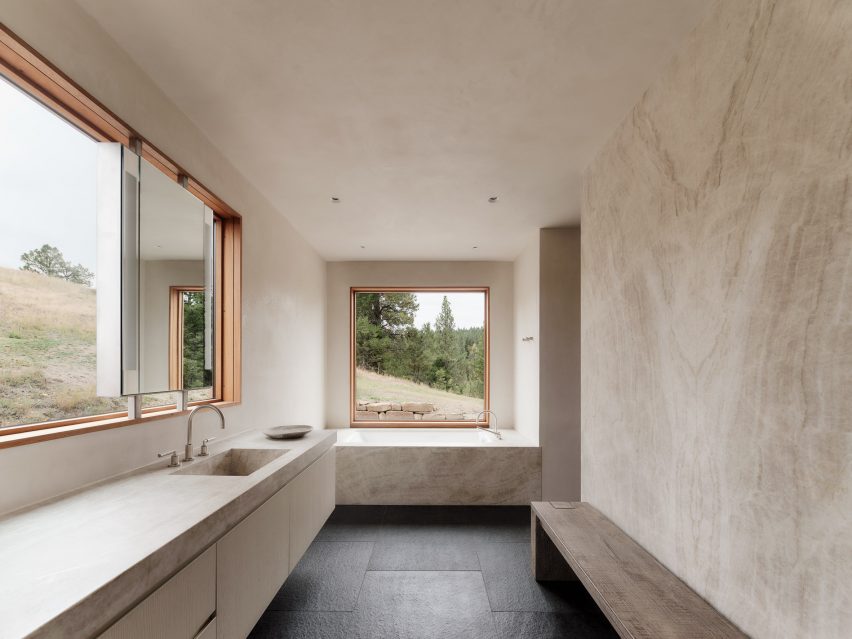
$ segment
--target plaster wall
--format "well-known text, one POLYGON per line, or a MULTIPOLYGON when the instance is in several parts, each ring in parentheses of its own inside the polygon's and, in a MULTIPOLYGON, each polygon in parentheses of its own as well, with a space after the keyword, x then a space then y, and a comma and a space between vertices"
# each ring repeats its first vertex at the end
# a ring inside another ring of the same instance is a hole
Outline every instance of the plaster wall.
POLYGON ((539 296, 540 280, 540 234, 537 230, 513 264, 514 292, 514 342, 515 428, 532 442, 539 443, 539 386, 540 332, 539 328, 540 300, 539 296))
POLYGON ((582 225, 582 495, 741 628, 755 638, 846 638, 852 625, 852 201, 852 82, 852 3, 829 0, 722 0, 689 38, 666 71, 644 95, 585 174, 582 225))
POLYGON ((580 228, 548 228, 540 231, 539 388, 539 439, 542 450, 542 499, 550 501, 576 501, 580 499, 581 458, 580 451, 580 228))

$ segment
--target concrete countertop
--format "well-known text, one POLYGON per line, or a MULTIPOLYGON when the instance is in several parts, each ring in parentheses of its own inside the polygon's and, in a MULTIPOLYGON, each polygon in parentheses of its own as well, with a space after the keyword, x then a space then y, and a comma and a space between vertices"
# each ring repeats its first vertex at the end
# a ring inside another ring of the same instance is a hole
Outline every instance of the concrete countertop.
MULTIPOLYGON (((314 431, 298 440, 269 440, 259 431, 248 431, 210 445, 211 456, 231 448, 259 448, 288 449, 286 454, 247 476, 172 475, 176 468, 167 468, 167 460, 0 518, 0 639, 16 639, 22 637, 87 637, 99 634, 218 539, 334 445, 335 431, 314 431)), ((198 464, 208 456, 183 465, 198 464)))

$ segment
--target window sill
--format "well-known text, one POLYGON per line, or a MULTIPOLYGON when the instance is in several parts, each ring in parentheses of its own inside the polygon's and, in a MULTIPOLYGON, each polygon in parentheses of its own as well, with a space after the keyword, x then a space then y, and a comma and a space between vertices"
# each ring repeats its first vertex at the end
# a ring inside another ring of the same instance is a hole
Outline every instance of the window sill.
MULTIPOLYGON (((468 421, 410 421, 350 421, 349 427, 352 428, 409 428, 414 429, 423 428, 436 429, 434 428, 457 429, 476 429, 477 423, 468 421)), ((481 421, 477 424, 484 427, 490 427, 488 422, 481 421)))
POLYGON ((0 449, 26 445, 72 436, 146 423, 163 419, 188 415, 197 405, 212 404, 221 408, 238 405, 240 402, 224 401, 212 401, 208 400, 195 403, 188 409, 181 411, 171 406, 151 408, 139 419, 129 419, 126 415, 112 416, 106 416, 101 419, 92 419, 71 424, 62 425, 38 424, 20 427, 9 427, 10 433, 4 435, 4 429, 0 429, 0 449))

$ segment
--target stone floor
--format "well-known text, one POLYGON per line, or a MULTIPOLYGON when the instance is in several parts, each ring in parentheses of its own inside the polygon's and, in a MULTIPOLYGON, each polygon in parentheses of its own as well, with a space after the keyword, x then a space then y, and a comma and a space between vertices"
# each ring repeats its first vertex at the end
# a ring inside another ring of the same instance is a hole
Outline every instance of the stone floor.
POLYGON ((580 584, 541 585, 530 577, 529 509, 525 507, 401 507, 339 506, 255 627, 251 638, 363 639, 481 639, 612 638, 617 636, 580 584))

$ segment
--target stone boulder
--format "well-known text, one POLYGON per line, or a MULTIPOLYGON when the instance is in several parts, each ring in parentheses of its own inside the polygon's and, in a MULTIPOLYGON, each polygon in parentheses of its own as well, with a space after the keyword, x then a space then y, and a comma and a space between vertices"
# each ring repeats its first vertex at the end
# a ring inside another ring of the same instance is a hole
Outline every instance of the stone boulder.
POLYGON ((408 411, 400 411, 392 410, 384 413, 384 419, 394 421, 410 421, 415 419, 415 413, 408 411))
POLYGON ((379 413, 374 411, 356 411, 355 416, 355 421, 379 421, 379 413))
POLYGON ((366 405, 366 410, 379 413, 388 411, 392 409, 392 404, 387 402, 378 402, 376 403, 370 403, 366 405))
POLYGON ((423 414, 431 413, 435 411, 435 406, 429 403, 410 402, 406 402, 402 404, 401 410, 404 411, 423 414))

